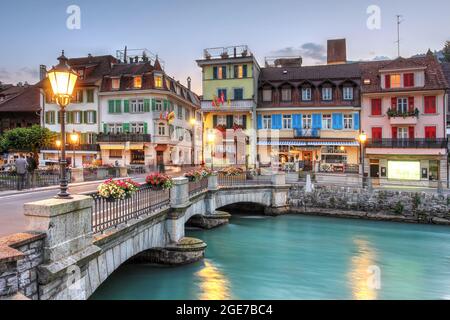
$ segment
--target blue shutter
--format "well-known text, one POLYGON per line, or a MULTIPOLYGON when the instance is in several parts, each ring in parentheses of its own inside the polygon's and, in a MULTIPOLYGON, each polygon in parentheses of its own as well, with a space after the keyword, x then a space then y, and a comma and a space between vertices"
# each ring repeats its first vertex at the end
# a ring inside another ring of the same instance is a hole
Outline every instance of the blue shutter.
POLYGON ((354 125, 354 130, 360 130, 360 117, 359 112, 355 112, 353 117, 354 125))
POLYGON ((273 115, 272 116, 272 129, 281 129, 282 127, 282 115, 280 114, 275 114, 273 115))
POLYGON ((342 130, 343 128, 343 114, 341 113, 333 113, 332 118, 333 129, 338 130, 342 130))
POLYGON ((227 79, 227 68, 228 67, 224 66, 222 68, 222 79, 227 79))
POLYGON ((302 115, 300 114, 293 114, 293 129, 301 129, 302 127, 302 115))
POLYGON ((259 130, 263 129, 263 124, 262 115, 257 115, 257 129, 259 130))
POLYGON ((321 129, 322 127, 322 115, 320 114, 313 114, 312 117, 312 129, 321 129))

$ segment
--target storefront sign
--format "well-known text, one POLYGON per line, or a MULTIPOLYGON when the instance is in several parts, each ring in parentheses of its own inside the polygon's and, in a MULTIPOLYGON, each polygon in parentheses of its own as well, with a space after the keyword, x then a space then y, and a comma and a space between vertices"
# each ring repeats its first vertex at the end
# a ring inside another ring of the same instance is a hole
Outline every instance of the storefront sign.
POLYGON ((420 161, 388 161, 388 179, 405 180, 420 180, 421 174, 420 161))

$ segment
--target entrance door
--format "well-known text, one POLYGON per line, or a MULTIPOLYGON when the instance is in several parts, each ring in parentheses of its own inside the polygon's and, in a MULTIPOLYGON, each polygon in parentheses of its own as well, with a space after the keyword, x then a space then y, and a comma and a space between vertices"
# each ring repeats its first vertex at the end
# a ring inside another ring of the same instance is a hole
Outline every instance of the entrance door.
POLYGON ((302 156, 304 164, 304 171, 312 171, 312 162, 313 156, 311 151, 303 151, 302 154, 302 156))
POLYGON ((379 185, 380 183, 380 179, 379 181, 380 175, 380 168, 379 161, 377 160, 371 160, 370 167, 370 177, 373 185, 379 185))
POLYGON ((160 151, 157 151, 157 165, 159 166, 164 164, 164 152, 160 151))

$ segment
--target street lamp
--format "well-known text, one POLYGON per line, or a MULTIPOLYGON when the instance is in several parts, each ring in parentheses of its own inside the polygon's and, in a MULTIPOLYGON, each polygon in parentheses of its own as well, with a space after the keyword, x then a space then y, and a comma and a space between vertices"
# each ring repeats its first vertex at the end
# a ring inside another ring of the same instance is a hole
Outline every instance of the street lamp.
POLYGON ((211 132, 207 134, 207 140, 210 145, 211 151, 211 170, 214 170, 213 164, 214 158, 214 150, 215 134, 211 132))
POLYGON ((79 140, 79 136, 74 130, 73 132, 70 136, 70 139, 72 143, 73 155, 73 168, 75 168, 76 167, 75 162, 75 146, 79 140))
POLYGON ((47 74, 54 95, 56 99, 56 103, 60 106, 61 139, 61 148, 60 171, 60 191, 58 194, 58 198, 67 199, 71 198, 69 193, 67 192, 68 188, 68 183, 66 173, 67 162, 66 159, 66 152, 65 148, 66 144, 65 123, 65 119, 66 107, 69 105, 71 98, 78 76, 68 65, 68 60, 65 56, 62 50, 62 55, 58 58, 59 64, 51 69, 47 74))
POLYGON ((60 152, 61 144, 61 140, 56 140, 55 142, 58 152, 58 161, 60 161, 60 152))
POLYGON ((367 141, 367 135, 363 130, 358 137, 360 144, 361 161, 362 167, 362 183, 364 188, 365 176, 365 171, 364 166, 365 168, 364 159, 364 146, 367 141))

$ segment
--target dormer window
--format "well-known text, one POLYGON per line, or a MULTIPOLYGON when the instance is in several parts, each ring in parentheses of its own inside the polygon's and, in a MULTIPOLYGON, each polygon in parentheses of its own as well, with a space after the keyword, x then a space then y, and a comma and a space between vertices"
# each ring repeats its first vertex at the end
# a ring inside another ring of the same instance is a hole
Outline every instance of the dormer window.
POLYGON ((135 78, 134 76, 133 86, 135 89, 139 89, 142 88, 142 76, 136 76, 135 78))
POLYGON ((162 88, 163 86, 163 79, 161 75, 156 75, 154 76, 155 88, 162 88))
POLYGON ((85 74, 84 69, 78 69, 77 71, 78 77, 80 80, 84 80, 84 78, 85 74))
POLYGON ((291 101, 291 88, 282 88, 281 92, 282 94, 282 100, 283 102, 287 102, 291 101))
POLYGON ((343 99, 346 100, 353 100, 353 87, 344 87, 343 90, 343 99))
POLYGON ((331 101, 332 99, 332 88, 330 87, 326 87, 322 88, 322 100, 327 101, 331 101))
POLYGON ((264 89, 263 92, 263 101, 266 102, 271 102, 272 100, 272 90, 270 89, 264 89))
POLYGON ((304 87, 306 88, 302 88, 302 101, 311 101, 312 99, 312 91, 310 87, 304 87))
POLYGON ((385 76, 385 87, 386 89, 393 88, 400 88, 401 86, 401 75, 399 74, 391 74, 385 76))
POLYGON ((171 83, 169 79, 167 77, 166 80, 166 86, 169 91, 171 88, 171 83))
POLYGON ((176 86, 176 92, 179 96, 181 94, 181 90, 179 86, 176 86))
POLYGON ((119 90, 120 86, 120 78, 112 78, 112 90, 119 90))
POLYGON ((406 73, 403 75, 404 79, 404 87, 413 87, 415 86, 414 79, 414 73, 406 73))

